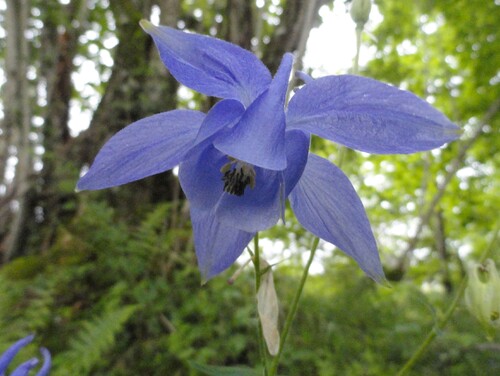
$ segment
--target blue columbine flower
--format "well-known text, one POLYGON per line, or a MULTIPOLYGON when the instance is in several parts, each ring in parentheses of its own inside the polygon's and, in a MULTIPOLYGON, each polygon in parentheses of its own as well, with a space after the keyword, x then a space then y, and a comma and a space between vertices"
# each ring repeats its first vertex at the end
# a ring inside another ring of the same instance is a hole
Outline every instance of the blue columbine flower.
POLYGON ((274 78, 260 60, 250 52, 230 43, 215 38, 181 31, 141 21, 141 25, 153 38, 164 64, 179 82, 201 93, 222 99, 206 114, 189 110, 175 110, 151 116, 133 123, 116 134, 103 146, 89 170, 78 182, 77 189, 99 189, 123 184, 168 170, 179 164, 180 183, 189 201, 198 264, 204 278, 208 279, 229 267, 243 251, 256 232, 273 226, 284 214, 284 203, 287 197, 299 222, 310 232, 335 245, 356 260, 361 268, 376 281, 384 278, 376 244, 363 205, 348 179, 338 167, 308 151, 311 133, 364 152, 389 154, 414 152, 433 149, 458 138, 458 128, 441 113, 414 95, 372 79, 349 75, 324 77, 315 80, 302 76, 308 81, 292 98, 285 110, 285 100, 293 59, 292 54, 286 53, 274 78))
MULTIPOLYGON (((16 342, 0 356, 0 376, 6 376, 6 369, 12 360, 21 349, 33 340, 34 335, 30 335, 16 342)), ((13 376, 28 376, 31 369, 33 369, 38 363, 38 359, 33 358, 18 366, 10 375, 13 376)), ((44 359, 44 363, 35 376, 48 376, 51 365, 51 357, 49 351, 42 347, 40 350, 44 359)))

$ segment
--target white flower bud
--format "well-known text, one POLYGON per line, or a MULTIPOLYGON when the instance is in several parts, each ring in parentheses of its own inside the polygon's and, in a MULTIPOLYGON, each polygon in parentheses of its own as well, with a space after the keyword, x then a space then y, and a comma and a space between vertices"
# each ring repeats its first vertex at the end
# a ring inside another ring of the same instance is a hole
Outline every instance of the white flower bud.
POLYGON ((269 268, 261 277, 261 283, 257 295, 257 306, 263 334, 269 353, 273 356, 277 355, 279 350, 280 338, 278 327, 278 319, 279 311, 278 300, 273 280, 272 269, 270 268, 268 263, 261 259, 261 269, 269 268))
POLYGON ((465 291, 465 303, 470 311, 481 323, 498 328, 500 327, 500 279, 494 263, 490 258, 483 264, 478 264, 469 269, 469 278, 468 285, 465 291))
POLYGON ((371 10, 371 0, 353 0, 352 2, 350 11, 351 17, 358 27, 363 27, 369 19, 369 15, 371 10))

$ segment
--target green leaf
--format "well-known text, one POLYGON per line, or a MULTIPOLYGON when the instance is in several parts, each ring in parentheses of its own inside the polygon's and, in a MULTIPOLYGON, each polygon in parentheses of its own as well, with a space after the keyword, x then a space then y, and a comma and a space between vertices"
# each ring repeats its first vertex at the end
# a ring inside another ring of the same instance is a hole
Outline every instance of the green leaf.
POLYGON ((189 362, 190 367, 196 370, 201 372, 206 375, 213 376, 259 376, 262 374, 261 371, 253 369, 246 367, 235 367, 215 366, 205 365, 194 362, 189 362))

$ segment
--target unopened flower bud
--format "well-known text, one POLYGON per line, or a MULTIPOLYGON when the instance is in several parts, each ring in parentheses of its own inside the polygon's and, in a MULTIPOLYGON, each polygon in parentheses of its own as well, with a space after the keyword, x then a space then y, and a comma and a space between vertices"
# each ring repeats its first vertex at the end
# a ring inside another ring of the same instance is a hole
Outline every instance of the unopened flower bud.
POLYGON ((483 264, 478 264, 473 266, 469 272, 469 280, 468 285, 465 291, 465 302, 468 308, 476 317, 481 323, 498 328, 500 327, 500 279, 494 263, 490 258, 483 264))
POLYGON ((261 277, 261 283, 257 295, 257 302, 258 312, 262 328, 262 332, 269 352, 273 357, 278 354, 280 342, 280 337, 278 327, 278 321, 279 311, 278 300, 273 279, 272 270, 268 263, 261 259, 261 266, 264 270, 268 268, 261 277))
POLYGON ((363 27, 369 19, 369 15, 371 10, 371 0, 353 0, 352 2, 350 11, 351 17, 358 27, 363 27))

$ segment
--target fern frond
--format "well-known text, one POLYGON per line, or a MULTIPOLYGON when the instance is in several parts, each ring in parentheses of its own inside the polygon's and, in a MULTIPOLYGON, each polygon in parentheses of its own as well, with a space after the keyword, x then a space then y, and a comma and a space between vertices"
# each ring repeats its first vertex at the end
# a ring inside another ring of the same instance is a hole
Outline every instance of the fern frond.
POLYGON ((82 375, 88 375, 92 368, 98 365, 103 356, 115 345, 115 336, 122 330, 124 325, 138 307, 134 305, 128 305, 123 307, 113 309, 106 312, 93 320, 84 322, 81 329, 77 334, 75 339, 70 342, 70 349, 54 358, 54 376, 61 375, 61 376, 72 375, 77 376, 82 375))

